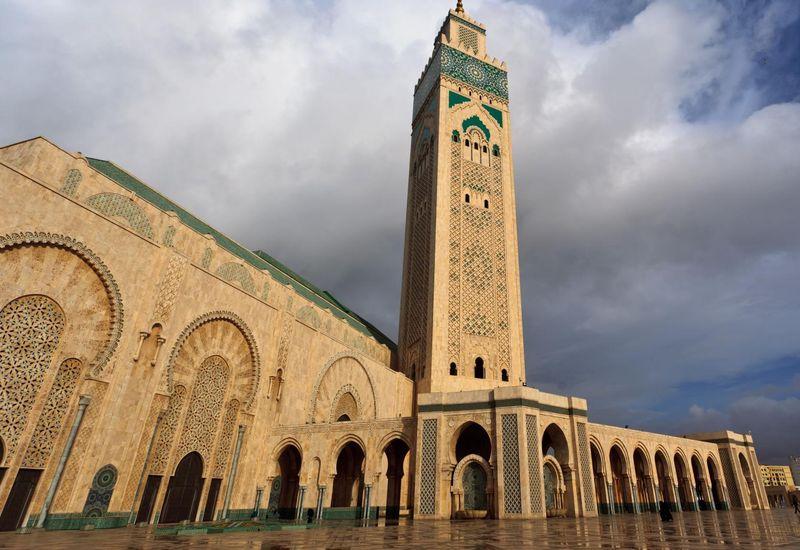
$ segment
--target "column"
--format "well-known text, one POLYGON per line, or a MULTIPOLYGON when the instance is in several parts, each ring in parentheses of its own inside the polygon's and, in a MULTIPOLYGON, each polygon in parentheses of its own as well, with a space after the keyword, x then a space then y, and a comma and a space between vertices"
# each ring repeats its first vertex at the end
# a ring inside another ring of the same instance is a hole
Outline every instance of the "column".
POLYGON ((318 497, 317 501, 315 519, 317 523, 321 522, 323 513, 324 505, 324 496, 326 489, 326 485, 319 485, 318 488, 318 497))
POLYGON ((231 495, 234 486, 243 437, 245 430, 245 426, 240 425, 238 431, 236 444, 226 491, 223 510, 221 519, 227 519, 228 515, 231 495))
POLYGON ((304 499, 307 487, 302 484, 299 488, 298 502, 295 515, 295 520, 302 520, 301 515, 302 517, 304 499))
POLYGON ((44 502, 36 523, 35 527, 39 528, 43 528, 53 499, 68 459, 74 444, 76 436, 86 410, 91 401, 91 397, 87 395, 82 395, 79 400, 77 413, 74 420, 66 443, 50 485, 44 502))

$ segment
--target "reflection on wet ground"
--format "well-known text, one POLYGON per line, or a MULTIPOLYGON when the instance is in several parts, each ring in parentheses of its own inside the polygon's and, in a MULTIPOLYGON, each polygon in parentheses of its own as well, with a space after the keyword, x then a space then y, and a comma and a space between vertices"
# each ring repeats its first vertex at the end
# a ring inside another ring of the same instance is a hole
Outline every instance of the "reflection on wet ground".
POLYGON ((330 524, 309 529, 182 536, 155 536, 150 528, 133 528, 110 530, 39 532, 23 535, 11 533, 0 535, 0 548, 40 548, 94 550, 99 549, 154 549, 186 547, 207 547, 275 549, 312 548, 344 549, 353 548, 516 548, 525 547, 548 548, 701 548, 725 545, 743 548, 800 548, 800 517, 786 510, 760 511, 707 512, 675 514, 675 522, 662 524, 656 514, 604 516, 588 519, 559 519, 528 521, 469 521, 403 522, 398 525, 361 527, 350 524, 330 524))

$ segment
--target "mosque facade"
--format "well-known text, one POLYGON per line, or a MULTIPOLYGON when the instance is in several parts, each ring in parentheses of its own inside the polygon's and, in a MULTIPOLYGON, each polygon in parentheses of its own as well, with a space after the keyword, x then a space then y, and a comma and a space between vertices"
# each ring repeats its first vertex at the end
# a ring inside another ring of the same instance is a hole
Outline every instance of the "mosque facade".
POLYGON ((447 15, 414 95, 399 340, 396 344, 353 311, 263 251, 249 251, 112 162, 72 153, 41 137, 0 148, 0 426, 0 530, 37 527, 60 529, 278 517, 284 520, 411 517, 415 519, 591 517, 598 514, 651 512, 663 501, 677 511, 769 508, 751 435, 725 431, 677 437, 590 423, 586 399, 545 393, 527 384, 525 372, 507 66, 486 53, 486 27, 470 17, 460 4, 447 15))

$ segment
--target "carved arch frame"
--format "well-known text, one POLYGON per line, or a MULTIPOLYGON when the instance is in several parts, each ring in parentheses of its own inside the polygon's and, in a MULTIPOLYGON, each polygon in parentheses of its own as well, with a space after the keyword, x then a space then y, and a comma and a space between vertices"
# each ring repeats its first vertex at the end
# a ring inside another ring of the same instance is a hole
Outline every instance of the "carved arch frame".
POLYGON ((195 330, 205 324, 215 321, 226 321, 231 323, 241 332, 249 348, 252 366, 253 381, 249 393, 244 400, 244 406, 246 410, 250 410, 253 404, 260 383, 261 363, 260 357, 253 333, 242 319, 234 313, 226 311, 214 311, 200 316, 186 326, 181 332, 174 345, 167 364, 167 379, 168 393, 172 393, 174 388, 173 371, 174 363, 187 340, 195 330))
POLYGON ((110 304, 110 326, 107 340, 101 352, 89 362, 88 371, 92 376, 101 376, 118 346, 122 333, 124 318, 124 310, 122 297, 119 287, 109 269, 101 259, 87 246, 74 238, 59 234, 44 232, 24 232, 8 234, 0 236, 0 251, 28 245, 37 246, 50 246, 64 249, 73 253, 86 262, 99 278, 104 288, 110 304))
MULTIPOLYGON (((375 418, 378 418, 377 400, 375 394, 375 383, 372 376, 367 368, 365 367, 363 358, 351 351, 344 351, 335 354, 328 359, 323 367, 318 374, 311 392, 308 407, 307 423, 310 424, 314 423, 314 417, 316 412, 318 395, 320 386, 326 374, 329 370, 338 360, 346 358, 351 358, 359 365, 366 375, 372 391, 373 411, 375 418)), ((360 413, 362 409, 362 402, 357 399, 360 413)), ((332 403, 336 403, 335 399, 332 403)))

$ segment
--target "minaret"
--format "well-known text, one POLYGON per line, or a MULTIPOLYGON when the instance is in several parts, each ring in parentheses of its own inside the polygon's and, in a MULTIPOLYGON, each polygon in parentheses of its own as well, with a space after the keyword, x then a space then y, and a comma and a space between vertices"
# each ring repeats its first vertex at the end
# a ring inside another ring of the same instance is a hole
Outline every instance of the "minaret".
POLYGON ((431 57, 414 91, 399 346, 399 368, 416 382, 417 392, 445 392, 523 384, 525 380, 517 235, 506 65, 486 54, 486 27, 469 17, 459 0, 455 9, 450 11, 435 42, 431 57))

